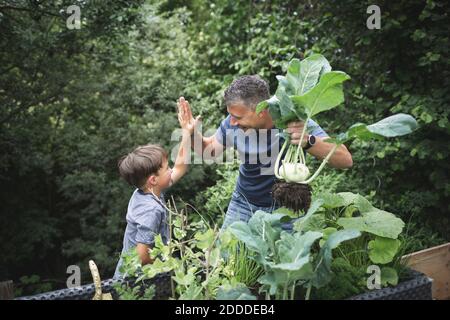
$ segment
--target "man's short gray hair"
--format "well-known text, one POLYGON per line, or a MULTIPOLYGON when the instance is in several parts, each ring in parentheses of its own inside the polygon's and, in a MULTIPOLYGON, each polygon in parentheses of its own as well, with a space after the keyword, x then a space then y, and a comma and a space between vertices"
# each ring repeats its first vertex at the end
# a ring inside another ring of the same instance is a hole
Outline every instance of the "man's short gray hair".
POLYGON ((240 102, 244 103, 248 107, 255 108, 258 103, 267 99, 269 99, 270 95, 269 90, 269 86, 267 82, 257 75, 248 75, 237 78, 233 81, 229 87, 225 90, 224 95, 224 100, 226 105, 229 106, 234 103, 240 102))

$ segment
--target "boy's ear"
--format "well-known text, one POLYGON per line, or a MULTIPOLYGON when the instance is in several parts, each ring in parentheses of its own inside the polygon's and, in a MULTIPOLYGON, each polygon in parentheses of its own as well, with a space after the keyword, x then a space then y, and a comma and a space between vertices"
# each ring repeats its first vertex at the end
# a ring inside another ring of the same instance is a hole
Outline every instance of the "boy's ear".
POLYGON ((157 179, 156 181, 157 177, 155 175, 151 175, 149 178, 148 176, 147 183, 149 186, 155 186, 157 183, 157 179))

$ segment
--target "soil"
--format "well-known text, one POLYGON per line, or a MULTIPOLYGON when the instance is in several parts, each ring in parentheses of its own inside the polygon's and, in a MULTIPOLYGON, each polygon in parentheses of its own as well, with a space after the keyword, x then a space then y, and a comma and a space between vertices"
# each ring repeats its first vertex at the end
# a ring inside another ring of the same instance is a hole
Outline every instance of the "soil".
POLYGON ((311 193, 312 189, 308 184, 292 183, 284 182, 286 181, 277 180, 272 188, 272 195, 274 199, 279 205, 287 208, 292 210, 297 213, 302 211, 305 212, 309 209, 311 202, 311 193))

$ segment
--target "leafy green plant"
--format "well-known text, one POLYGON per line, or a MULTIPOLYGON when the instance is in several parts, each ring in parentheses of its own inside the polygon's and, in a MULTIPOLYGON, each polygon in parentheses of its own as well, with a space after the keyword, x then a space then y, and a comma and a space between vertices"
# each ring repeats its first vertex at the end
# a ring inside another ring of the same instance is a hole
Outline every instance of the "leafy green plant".
MULTIPOLYGON (((330 235, 316 256, 312 254, 311 249, 315 242, 324 236, 322 232, 308 231, 304 233, 299 232, 292 234, 282 230, 281 223, 288 216, 278 213, 273 214, 257 211, 247 223, 239 221, 232 224, 229 228, 231 232, 251 250, 255 252, 255 260, 263 266, 265 272, 257 281, 262 285, 260 291, 265 293, 268 300, 272 295, 277 299, 294 299, 296 285, 302 285, 308 287, 306 296, 307 300, 312 286, 321 287, 331 280, 331 274, 332 250, 338 247, 340 243, 360 236, 359 230, 345 230, 337 231, 330 235)), ((314 214, 310 210, 309 215, 314 214)), ((318 209, 315 205, 311 207, 318 209)))
POLYGON ((15 284, 14 288, 14 292, 15 296, 20 296, 24 295, 40 293, 52 290, 54 287, 53 283, 58 281, 52 280, 45 280, 41 279, 38 275, 34 274, 33 275, 20 277, 19 281, 15 284))
MULTIPOLYGON (((216 172, 219 178, 214 185, 201 192, 196 196, 195 203, 196 211, 204 213, 206 218, 210 224, 216 224, 220 225, 223 220, 226 210, 236 185, 236 181, 239 173, 237 163, 228 164, 228 163, 217 168, 216 172)), ((198 217, 193 217, 191 218, 195 219, 198 217)))
POLYGON ((257 281, 263 271, 262 267, 255 261, 253 251, 249 250, 244 243, 233 237, 229 230, 225 230, 220 238, 220 245, 223 257, 224 255, 225 264, 229 271, 228 278, 243 284, 249 288, 256 289, 257 281))
POLYGON ((404 268, 400 263, 402 252, 400 248, 402 244, 399 237, 405 226, 403 221, 391 213, 374 207, 366 198, 358 194, 343 192, 334 194, 325 193, 316 197, 315 203, 319 202, 321 206, 314 215, 302 217, 294 224, 294 228, 299 231, 310 230, 318 230, 324 232, 340 229, 357 230, 361 232, 361 237, 344 243, 337 252, 337 256, 341 257, 347 261, 349 265, 358 270, 366 269, 370 264, 382 265, 381 271, 382 285, 395 284, 404 268))
MULTIPOLYGON (((307 124, 309 120, 321 113, 332 109, 344 102, 343 82, 351 78, 346 73, 339 71, 331 71, 331 66, 325 57, 319 54, 314 54, 303 60, 292 59, 289 64, 286 76, 277 76, 278 87, 274 96, 267 100, 259 103, 256 108, 257 112, 268 109, 278 128, 286 128, 287 124, 294 120, 300 120, 307 124)), ((310 176, 310 172, 306 164, 306 158, 300 142, 297 146, 291 143, 284 133, 285 140, 275 163, 275 176, 281 181, 274 185, 273 194, 275 199, 281 204, 291 209, 298 214, 300 210, 306 211, 310 204, 311 192, 308 185, 318 176, 339 146, 356 138, 363 140, 379 139, 383 137, 393 137, 405 135, 417 129, 417 122, 412 116, 404 114, 396 114, 370 125, 359 123, 352 125, 347 131, 325 141, 335 144, 319 166, 315 173, 310 176)), ((304 125, 300 138, 302 142, 309 125, 304 125)))
POLYGON ((122 284, 115 284, 114 288, 120 300, 152 300, 155 295, 155 285, 151 285, 147 287, 146 286, 138 285, 131 286, 126 283, 122 284))
POLYGON ((234 285, 235 286, 229 284, 227 285, 220 286, 217 295, 216 300, 256 300, 256 298, 245 285, 241 283, 238 283, 234 285))
POLYGON ((215 226, 213 229, 207 227, 207 222, 202 220, 188 224, 184 208, 180 212, 174 205, 173 210, 169 207, 171 232, 173 236, 167 244, 163 243, 160 235, 155 236, 155 243, 150 253, 153 263, 142 266, 133 254, 125 255, 123 269, 126 274, 137 277, 137 281, 151 279, 160 273, 171 273, 172 299, 191 300, 214 299, 218 289, 222 285, 237 284, 234 280, 228 280, 227 274, 230 275, 230 267, 225 265, 218 242, 220 234, 215 226))

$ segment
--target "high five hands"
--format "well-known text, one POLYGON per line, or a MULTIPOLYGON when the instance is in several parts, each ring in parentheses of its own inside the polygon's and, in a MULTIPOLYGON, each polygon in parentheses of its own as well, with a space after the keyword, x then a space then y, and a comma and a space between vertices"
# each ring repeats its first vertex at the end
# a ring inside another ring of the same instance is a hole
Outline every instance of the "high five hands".
POLYGON ((185 130, 191 135, 193 134, 194 130, 201 121, 201 116, 197 116, 194 120, 190 106, 188 101, 183 98, 185 97, 180 97, 178 101, 177 100, 178 112, 178 118, 181 128, 185 130))

